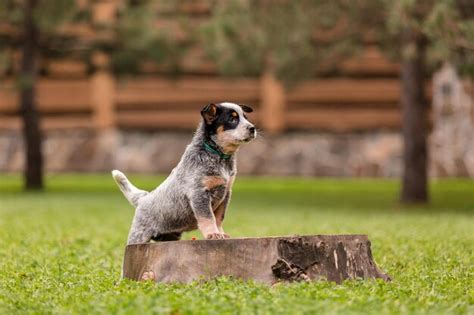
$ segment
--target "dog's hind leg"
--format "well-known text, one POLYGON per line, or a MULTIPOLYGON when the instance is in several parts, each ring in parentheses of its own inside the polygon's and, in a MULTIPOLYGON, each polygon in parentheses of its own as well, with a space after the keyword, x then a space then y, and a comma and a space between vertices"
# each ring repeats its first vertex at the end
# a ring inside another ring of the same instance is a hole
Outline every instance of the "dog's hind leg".
POLYGON ((148 208, 139 206, 136 210, 130 230, 127 243, 128 245, 133 244, 137 244, 148 243, 156 235, 160 233, 159 228, 156 224, 158 218, 148 208))
POLYGON ((150 242, 150 241, 156 233, 149 225, 142 222, 138 222, 134 219, 128 238, 127 245, 136 244, 141 244, 150 242))
POLYGON ((137 207, 138 203, 140 199, 148 194, 148 192, 143 190, 139 189, 132 184, 123 173, 117 170, 113 170, 112 175, 117 184, 124 195, 129 202, 132 206, 137 207))

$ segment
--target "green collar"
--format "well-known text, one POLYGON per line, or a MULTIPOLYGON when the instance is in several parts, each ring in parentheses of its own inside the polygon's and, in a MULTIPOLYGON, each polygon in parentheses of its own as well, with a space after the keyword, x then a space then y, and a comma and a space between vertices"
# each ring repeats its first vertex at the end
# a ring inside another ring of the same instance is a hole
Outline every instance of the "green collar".
POLYGON ((211 142, 204 140, 203 145, 204 149, 209 152, 215 154, 216 154, 220 157, 227 160, 228 159, 229 159, 233 156, 230 154, 226 154, 219 150, 219 149, 215 143, 211 140, 211 142))

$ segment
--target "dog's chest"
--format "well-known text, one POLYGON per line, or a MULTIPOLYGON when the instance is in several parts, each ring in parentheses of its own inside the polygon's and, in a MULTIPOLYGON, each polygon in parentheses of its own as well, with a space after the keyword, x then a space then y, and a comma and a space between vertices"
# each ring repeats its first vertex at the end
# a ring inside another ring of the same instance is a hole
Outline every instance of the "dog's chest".
POLYGON ((210 194, 212 206, 214 208, 220 205, 231 188, 233 183, 234 175, 230 172, 222 172, 217 175, 207 176, 203 177, 203 184, 205 188, 210 194))

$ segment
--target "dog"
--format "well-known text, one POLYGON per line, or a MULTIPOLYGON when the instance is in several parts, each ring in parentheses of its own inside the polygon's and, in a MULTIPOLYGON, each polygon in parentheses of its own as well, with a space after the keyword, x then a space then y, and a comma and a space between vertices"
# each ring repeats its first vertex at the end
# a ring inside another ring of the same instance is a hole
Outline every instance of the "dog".
POLYGON ((151 241, 168 241, 179 240, 183 232, 199 229, 205 239, 225 239, 230 237, 224 231, 222 225, 232 192, 232 188, 237 171, 235 154, 240 146, 251 141, 256 138, 257 132, 254 124, 249 121, 246 114, 253 111, 252 107, 226 102, 214 104, 209 104, 201 110, 201 121, 190 143, 187 147, 180 161, 163 183, 154 190, 149 192, 137 188, 129 181, 123 173, 117 170, 112 171, 112 175, 118 186, 128 201, 136 208, 127 243, 132 244, 147 243, 151 241))

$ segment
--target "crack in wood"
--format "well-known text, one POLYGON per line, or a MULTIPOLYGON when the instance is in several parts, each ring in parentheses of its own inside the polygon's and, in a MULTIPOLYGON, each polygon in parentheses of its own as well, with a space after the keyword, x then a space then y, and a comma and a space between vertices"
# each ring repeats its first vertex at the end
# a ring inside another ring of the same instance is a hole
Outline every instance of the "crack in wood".
POLYGON ((308 281, 310 280, 303 269, 299 266, 295 264, 288 262, 280 257, 275 264, 271 267, 274 275, 279 279, 290 281, 290 282, 295 281, 308 281))
POLYGON ((272 267, 272 271, 276 278, 278 279, 290 281, 308 281, 310 280, 306 273, 308 268, 321 263, 325 259, 327 258, 326 252, 327 248, 325 243, 321 241, 316 244, 311 244, 305 241, 300 237, 293 239, 283 239, 278 242, 277 249, 279 257, 276 262, 272 267))

